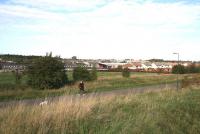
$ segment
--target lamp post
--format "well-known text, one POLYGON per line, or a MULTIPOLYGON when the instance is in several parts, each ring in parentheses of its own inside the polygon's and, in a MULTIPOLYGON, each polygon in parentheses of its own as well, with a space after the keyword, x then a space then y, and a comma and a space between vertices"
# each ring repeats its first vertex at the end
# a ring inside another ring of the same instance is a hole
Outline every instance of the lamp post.
POLYGON ((179 89, 179 53, 172 53, 178 56, 177 67, 177 92, 179 89))

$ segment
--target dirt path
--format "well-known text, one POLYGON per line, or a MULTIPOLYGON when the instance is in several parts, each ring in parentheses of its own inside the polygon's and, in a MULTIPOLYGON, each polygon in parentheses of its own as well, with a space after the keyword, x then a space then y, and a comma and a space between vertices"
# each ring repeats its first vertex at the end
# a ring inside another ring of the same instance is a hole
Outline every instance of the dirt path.
MULTIPOLYGON (((176 83, 173 83, 169 84, 162 84, 149 86, 139 87, 127 89, 122 89, 109 91, 101 92, 88 93, 83 95, 78 94, 74 95, 68 95, 53 97, 46 98, 47 102, 49 103, 62 99, 68 99, 72 100, 77 99, 75 100, 80 99, 86 97, 97 97, 113 95, 125 95, 138 93, 151 92, 155 92, 169 89, 174 90, 176 89, 176 83)), ((45 100, 46 99, 24 99, 26 100, 15 101, 1 102, 0 103, 0 108, 13 105, 20 104, 22 103, 26 105, 40 105, 38 104, 45 100)))

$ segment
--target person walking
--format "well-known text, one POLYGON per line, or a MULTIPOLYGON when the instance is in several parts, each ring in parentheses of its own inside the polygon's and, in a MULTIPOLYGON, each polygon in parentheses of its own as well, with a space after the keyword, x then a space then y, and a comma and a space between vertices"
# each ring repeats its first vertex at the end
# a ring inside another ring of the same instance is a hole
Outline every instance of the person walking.
POLYGON ((83 82, 82 80, 79 84, 80 93, 84 93, 85 89, 85 87, 83 82))

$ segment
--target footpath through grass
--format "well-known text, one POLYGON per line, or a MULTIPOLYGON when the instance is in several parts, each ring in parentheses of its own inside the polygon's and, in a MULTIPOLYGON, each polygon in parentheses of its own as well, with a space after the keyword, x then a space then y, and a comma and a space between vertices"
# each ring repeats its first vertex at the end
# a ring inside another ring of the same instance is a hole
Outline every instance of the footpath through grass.
POLYGON ((200 133, 200 88, 197 87, 192 89, 190 88, 178 92, 174 91, 164 91, 155 93, 148 93, 125 96, 110 96, 99 98, 83 98, 80 100, 60 100, 42 107, 40 106, 25 106, 22 104, 0 109, 0 133, 13 134, 35 133, 42 134, 50 133, 54 134, 59 133, 83 134, 87 133, 96 134, 115 134, 152 133, 161 133, 165 134, 174 133, 188 133, 195 134, 200 133))
MULTIPOLYGON (((94 92, 98 92, 115 90, 120 89, 125 89, 150 85, 168 83, 173 82, 176 80, 176 76, 174 75, 159 74, 151 73, 131 73, 131 78, 123 78, 120 72, 98 72, 98 80, 91 82, 85 82, 86 91, 89 93, 94 92)), ((0 101, 15 100, 25 99, 42 98, 56 96, 64 95, 75 94, 79 93, 78 84, 79 83, 76 83, 72 85, 67 85, 64 87, 60 89, 46 90, 41 90, 33 89, 27 86, 26 83, 27 78, 25 77, 22 78, 22 87, 18 87, 14 84, 15 82, 14 76, 10 73, 6 74, 8 75, 4 74, 0 74, 0 85, 5 84, 3 85, 14 86, 13 88, 3 89, 0 88, 0 101)))

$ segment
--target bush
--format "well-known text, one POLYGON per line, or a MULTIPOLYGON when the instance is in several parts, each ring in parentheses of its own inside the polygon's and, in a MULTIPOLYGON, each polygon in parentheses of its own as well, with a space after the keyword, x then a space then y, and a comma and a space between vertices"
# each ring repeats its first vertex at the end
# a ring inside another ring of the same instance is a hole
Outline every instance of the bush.
POLYGON ((177 73, 181 74, 190 73, 200 73, 200 67, 195 64, 197 63, 193 63, 187 67, 185 67, 182 65, 177 65, 172 68, 172 73, 177 74, 177 73))
POLYGON ((76 67, 78 68, 74 68, 73 73, 73 80, 76 81, 82 80, 86 81, 90 81, 98 79, 97 78, 97 71, 95 67, 91 70, 91 72, 86 69, 87 68, 81 67, 76 67))
POLYGON ((130 72, 128 68, 126 68, 122 70, 122 76, 127 78, 130 77, 130 72))
POLYGON ((93 67, 90 73, 91 77, 91 80, 97 80, 97 71, 95 67, 93 67))
POLYGON ((74 68, 73 72, 72 76, 73 74, 73 80, 75 81, 82 80, 87 81, 91 80, 90 76, 90 72, 85 68, 81 67, 78 67, 74 68))
POLYGON ((21 84, 22 72, 21 73, 18 69, 14 71, 13 72, 13 73, 15 77, 15 81, 16 85, 20 85, 21 84))
POLYGON ((28 84, 31 86, 35 88, 44 89, 48 89, 59 88, 65 85, 68 81, 68 79, 64 68, 64 64, 61 61, 59 57, 52 57, 51 54, 46 56, 35 60, 28 68, 27 75, 28 73, 28 84))
POLYGON ((198 66, 197 67, 195 63, 193 63, 187 68, 189 74, 190 73, 199 73, 200 72, 200 68, 198 66))
POLYGON ((172 71, 173 74, 183 74, 187 73, 187 72, 186 68, 182 65, 178 64, 180 65, 177 65, 173 66, 172 71))

